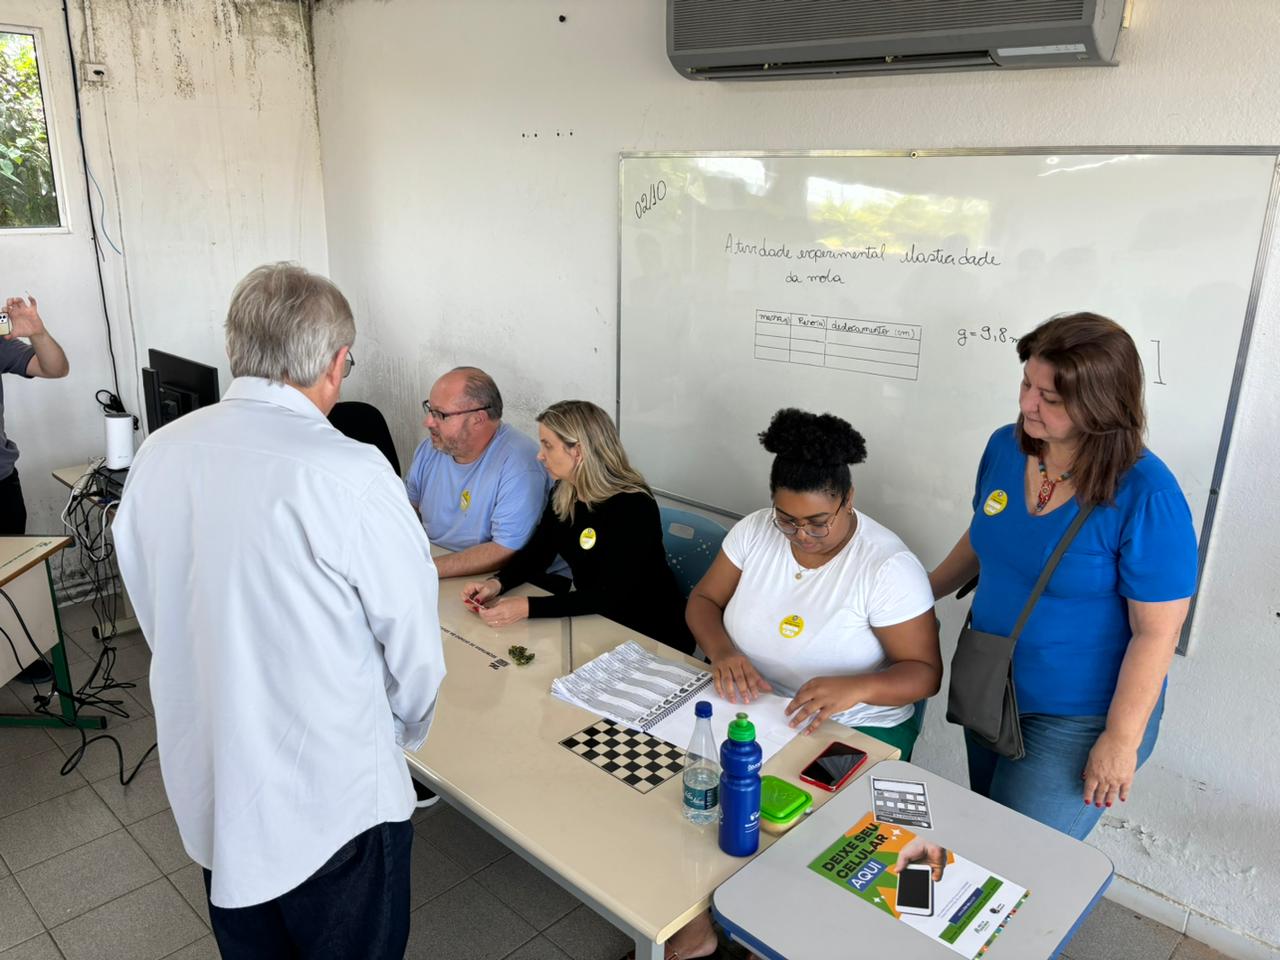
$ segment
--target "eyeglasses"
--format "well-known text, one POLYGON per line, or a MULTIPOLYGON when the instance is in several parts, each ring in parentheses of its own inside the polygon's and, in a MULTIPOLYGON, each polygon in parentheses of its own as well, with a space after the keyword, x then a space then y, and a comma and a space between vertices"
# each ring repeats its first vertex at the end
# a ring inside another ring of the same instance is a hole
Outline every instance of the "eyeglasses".
POLYGON ((349 377, 355 365, 354 357, 349 349, 344 360, 343 379, 345 379, 349 377))
POLYGON ((772 521, 774 526, 786 537, 798 536, 802 530, 812 539, 824 539, 831 533, 831 526, 839 512, 844 506, 845 502, 843 498, 840 504, 830 519, 822 523, 795 523, 794 521, 781 519, 774 508, 772 521))
POLYGON ((462 415, 489 410, 491 405, 486 405, 474 408, 464 410, 449 412, 440 411, 432 407, 429 400, 424 400, 421 405, 425 415, 439 422, 445 422, 450 418, 462 415))

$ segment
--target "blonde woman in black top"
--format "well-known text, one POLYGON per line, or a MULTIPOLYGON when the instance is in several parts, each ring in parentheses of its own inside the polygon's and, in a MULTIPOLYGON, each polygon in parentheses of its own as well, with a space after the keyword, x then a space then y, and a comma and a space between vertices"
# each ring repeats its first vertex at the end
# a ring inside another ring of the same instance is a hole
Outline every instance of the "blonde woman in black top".
POLYGON ((694 644, 684 618, 685 600, 667 564, 658 505, 642 476, 631 466, 612 421, 602 409, 589 401, 569 400, 555 403, 539 415, 539 460, 557 482, 533 537, 495 577, 465 585, 462 598, 492 627, 532 618, 600 614, 684 652, 692 652, 694 644), (510 597, 501 595, 546 570, 557 553, 569 564, 575 589, 570 593, 540 597, 510 597))

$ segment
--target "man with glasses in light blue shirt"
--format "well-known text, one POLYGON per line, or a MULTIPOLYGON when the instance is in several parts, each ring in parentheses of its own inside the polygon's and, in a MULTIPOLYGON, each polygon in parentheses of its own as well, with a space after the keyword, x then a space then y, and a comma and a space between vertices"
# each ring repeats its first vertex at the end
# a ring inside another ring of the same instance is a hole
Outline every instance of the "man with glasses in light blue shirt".
POLYGON ((417 449, 405 483, 410 501, 418 513, 431 543, 455 552, 435 559, 440 579, 489 573, 502 568, 511 556, 528 541, 543 511, 552 480, 537 460, 537 443, 501 421, 503 402, 496 384, 486 372, 474 367, 459 367, 438 378, 423 405, 428 438, 417 449))

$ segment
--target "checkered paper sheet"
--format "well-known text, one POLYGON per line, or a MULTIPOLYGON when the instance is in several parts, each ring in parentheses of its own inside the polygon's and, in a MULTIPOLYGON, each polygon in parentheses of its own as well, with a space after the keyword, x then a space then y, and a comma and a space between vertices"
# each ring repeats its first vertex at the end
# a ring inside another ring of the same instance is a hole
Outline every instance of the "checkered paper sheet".
POLYGON ((561 745, 619 781, 644 794, 682 772, 685 760, 685 751, 659 738, 621 726, 608 719, 601 719, 589 727, 562 740, 561 745))

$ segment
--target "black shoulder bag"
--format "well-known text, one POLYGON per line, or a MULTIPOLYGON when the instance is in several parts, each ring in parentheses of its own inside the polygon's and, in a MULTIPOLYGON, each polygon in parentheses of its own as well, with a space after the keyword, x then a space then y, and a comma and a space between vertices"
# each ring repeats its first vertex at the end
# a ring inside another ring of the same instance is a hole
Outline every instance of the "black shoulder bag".
POLYGON ((971 610, 960 634, 951 664, 947 719, 968 729, 989 749, 1011 759, 1021 759, 1025 754, 1012 673, 1013 653, 1021 633, 1033 609, 1065 552, 1093 509, 1093 505, 1087 505, 1080 510, 1044 567, 1037 582, 1010 635, 1006 637, 973 630, 971 610))

